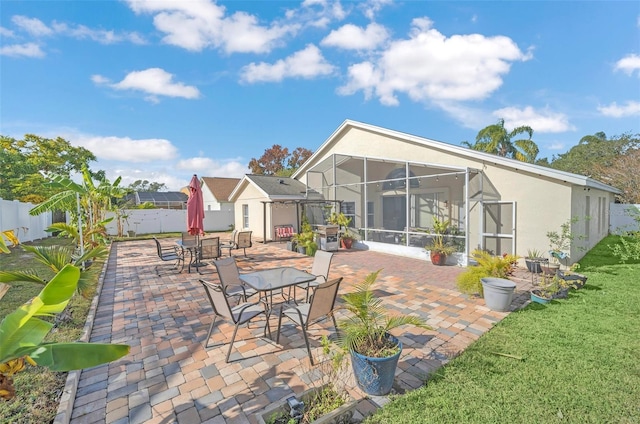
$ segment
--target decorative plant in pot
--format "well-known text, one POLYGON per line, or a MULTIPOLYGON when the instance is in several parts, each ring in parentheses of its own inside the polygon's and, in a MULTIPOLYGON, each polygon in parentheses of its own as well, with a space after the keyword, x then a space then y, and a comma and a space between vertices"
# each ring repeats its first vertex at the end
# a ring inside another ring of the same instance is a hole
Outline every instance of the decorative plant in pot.
POLYGON ((358 387, 368 394, 373 395, 387 395, 391 390, 398 361, 402 348, 402 343, 389 332, 394 329, 408 324, 427 329, 432 329, 420 317, 409 315, 389 314, 383 304, 381 299, 375 296, 372 287, 382 269, 371 273, 360 283, 355 286, 355 291, 341 296, 344 303, 341 309, 345 309, 351 313, 339 321, 340 336, 337 342, 342 348, 350 352, 352 366, 358 387))
POLYGON ((349 226, 353 218, 345 216, 342 212, 338 213, 332 212, 327 221, 327 222, 334 225, 338 225, 340 228, 340 237, 341 247, 348 249, 352 248, 353 241, 357 239, 356 235, 349 226))
POLYGON ((537 249, 527 249, 527 255, 525 258, 525 263, 527 268, 529 272, 538 274, 542 272, 541 264, 548 262, 548 259, 543 256, 543 252, 537 249))
POLYGON ((433 218, 433 231, 434 235, 431 242, 426 245, 425 249, 429 251, 431 262, 435 265, 444 265, 448 256, 456 252, 456 247, 447 243, 445 240, 445 235, 450 227, 450 220, 439 220, 435 215, 433 218))
POLYGON ((576 263, 572 265, 568 271, 558 270, 556 275, 561 279, 565 281, 567 285, 575 289, 580 289, 585 285, 587 280, 587 276, 580 274, 576 272, 580 267, 580 263, 576 263))
POLYGON ((311 226, 307 220, 303 218, 303 221, 301 226, 301 230, 298 234, 294 235, 292 239, 296 244, 299 252, 305 254, 309 256, 314 256, 318 246, 316 242, 316 235, 311 226))
POLYGON ((507 279, 509 275, 513 274, 518 257, 515 255, 509 255, 495 256, 486 251, 476 249, 471 253, 471 257, 476 263, 476 265, 467 267, 465 271, 457 276, 457 286, 460 291, 472 295, 479 295, 484 298, 484 291, 481 279, 489 277, 507 279))
POLYGON ((579 221, 578 217, 574 217, 569 219, 560 226, 560 231, 550 231, 546 233, 546 235, 549 241, 549 254, 551 258, 548 264, 543 264, 541 265, 543 273, 547 275, 555 275, 560 268, 561 260, 569 261, 569 253, 573 243, 576 238, 580 239, 584 239, 585 235, 576 236, 572 231, 572 225, 579 221))
POLYGON ((549 276, 547 275, 543 275, 536 288, 530 291, 532 301, 543 304, 549 303, 552 299, 566 298, 570 287, 567 282, 556 275, 549 276))

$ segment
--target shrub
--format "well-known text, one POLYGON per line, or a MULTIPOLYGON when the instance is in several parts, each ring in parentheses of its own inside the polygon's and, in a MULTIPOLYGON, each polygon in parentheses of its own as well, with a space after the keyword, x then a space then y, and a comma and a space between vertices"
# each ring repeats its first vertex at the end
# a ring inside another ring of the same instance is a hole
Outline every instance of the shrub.
POLYGON ((481 279, 487 277, 505 278, 512 273, 515 263, 519 256, 513 255, 493 256, 488 252, 477 249, 473 252, 471 256, 477 263, 477 265, 470 267, 464 272, 458 275, 457 280, 457 287, 461 292, 469 294, 479 294, 483 297, 483 291, 481 279))

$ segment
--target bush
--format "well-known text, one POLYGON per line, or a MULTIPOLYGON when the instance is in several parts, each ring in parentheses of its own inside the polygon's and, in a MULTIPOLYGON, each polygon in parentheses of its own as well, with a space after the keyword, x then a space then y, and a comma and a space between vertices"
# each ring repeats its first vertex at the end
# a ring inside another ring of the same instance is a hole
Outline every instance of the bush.
POLYGON ((615 257, 619 258, 622 263, 625 263, 630 260, 636 261, 640 260, 640 233, 634 233, 636 234, 627 233, 627 235, 619 236, 619 242, 613 245, 609 245, 612 253, 615 257))
POLYGON ((487 252, 476 249, 471 255, 474 260, 477 261, 477 265, 470 267, 464 272, 458 275, 457 280, 457 287, 461 292, 469 294, 478 294, 483 297, 483 289, 481 279, 487 277, 505 278, 512 273, 515 263, 519 257, 515 255, 494 256, 487 252))

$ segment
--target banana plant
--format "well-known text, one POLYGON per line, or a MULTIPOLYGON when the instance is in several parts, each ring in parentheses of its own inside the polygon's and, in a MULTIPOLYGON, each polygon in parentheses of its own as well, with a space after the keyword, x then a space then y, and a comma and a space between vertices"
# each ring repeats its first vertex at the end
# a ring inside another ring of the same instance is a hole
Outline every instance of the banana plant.
POLYGON ((46 367, 54 371, 69 371, 92 367, 116 360, 128 354, 131 346, 120 344, 106 344, 77 342, 63 343, 43 343, 45 337, 55 325, 38 317, 50 316, 63 312, 76 289, 80 276, 80 269, 68 263, 49 281, 38 295, 5 317, 0 324, 0 397, 9 399, 15 395, 12 376, 24 368, 24 361, 46 367))

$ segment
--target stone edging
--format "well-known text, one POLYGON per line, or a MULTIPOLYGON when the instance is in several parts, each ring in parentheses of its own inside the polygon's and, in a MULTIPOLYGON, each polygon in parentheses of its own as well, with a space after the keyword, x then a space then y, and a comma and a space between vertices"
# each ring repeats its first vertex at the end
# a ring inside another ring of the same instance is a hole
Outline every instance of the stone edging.
MULTIPOLYGON (((79 381, 82 370, 77 370, 73 371, 69 371, 63 391, 59 402, 59 406, 53 424, 67 424, 70 422, 79 381)), ((98 281, 98 285, 96 293, 92 301, 82 335, 79 341, 84 342, 88 342, 93 326, 96 312, 106 273, 107 267, 111 258, 113 243, 108 248, 109 253, 105 262, 98 281)))

